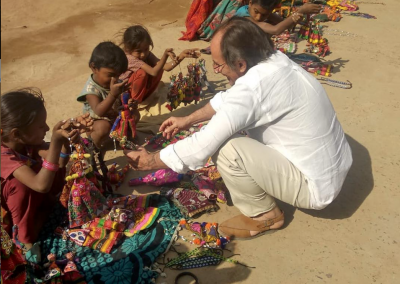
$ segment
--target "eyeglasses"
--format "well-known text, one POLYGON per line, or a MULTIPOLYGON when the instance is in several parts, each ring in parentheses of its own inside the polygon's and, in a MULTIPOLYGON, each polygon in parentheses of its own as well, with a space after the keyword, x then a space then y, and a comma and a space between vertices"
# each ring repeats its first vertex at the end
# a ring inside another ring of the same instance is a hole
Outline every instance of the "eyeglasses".
POLYGON ((213 67, 215 74, 217 74, 221 72, 223 68, 226 64, 227 63, 220 64, 216 64, 214 61, 213 66, 213 67))

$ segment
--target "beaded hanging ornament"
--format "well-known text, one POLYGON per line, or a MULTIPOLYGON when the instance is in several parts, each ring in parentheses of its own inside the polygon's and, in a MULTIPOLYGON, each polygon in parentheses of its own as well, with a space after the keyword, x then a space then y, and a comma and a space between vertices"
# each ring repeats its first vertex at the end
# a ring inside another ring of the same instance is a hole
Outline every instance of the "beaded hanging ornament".
POLYGON ((107 203, 105 198, 102 194, 97 185, 98 185, 96 178, 90 165, 87 159, 90 158, 90 154, 84 153, 82 145, 75 144, 76 153, 71 155, 71 157, 74 161, 70 171, 72 174, 66 177, 67 185, 70 185, 70 191, 68 201, 68 205, 69 227, 72 228, 80 226, 100 215, 103 211, 107 209, 107 203), (94 174, 88 179, 89 174, 94 174))
POLYGON ((197 104, 202 94, 202 81, 209 89, 210 85, 206 76, 205 60, 201 58, 198 62, 194 63, 190 63, 187 67, 187 75, 183 77, 183 73, 181 72, 177 75, 172 75, 170 78, 171 81, 169 86, 169 90, 167 96, 169 102, 166 106, 170 111, 175 110, 182 102, 186 106, 194 101, 197 104))
POLYGON ((130 102, 130 96, 129 92, 124 92, 121 97, 122 106, 120 108, 120 112, 111 129, 109 136, 113 139, 114 143, 114 151, 116 151, 116 141, 120 141, 120 146, 123 148, 131 145, 127 142, 131 140, 136 137, 136 124, 140 119, 140 114, 137 108, 137 102, 130 102))
POLYGON ((272 35, 271 39, 274 43, 275 47, 275 49, 280 51, 286 54, 292 54, 296 52, 297 46, 297 39, 295 35, 296 34, 291 34, 287 31, 279 35, 273 36, 272 35))
POLYGON ((117 171, 116 166, 117 168, 117 163, 113 163, 109 170, 108 171, 107 175, 108 179, 111 184, 115 185, 115 191, 120 187, 126 175, 126 174, 129 170, 129 164, 128 164, 124 167, 121 169, 117 171))

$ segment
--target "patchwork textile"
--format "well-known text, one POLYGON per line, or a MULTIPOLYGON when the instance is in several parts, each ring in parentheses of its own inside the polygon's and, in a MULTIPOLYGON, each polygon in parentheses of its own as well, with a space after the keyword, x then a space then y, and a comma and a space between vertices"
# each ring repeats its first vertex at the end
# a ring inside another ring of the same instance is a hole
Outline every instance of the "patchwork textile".
POLYGON ((205 211, 212 210, 216 210, 217 206, 213 203, 208 200, 203 194, 195 191, 182 188, 176 188, 173 193, 173 202, 180 208, 182 213, 187 217, 192 217, 196 215, 205 211))
POLYGON ((84 246, 80 246, 70 240, 63 241, 62 237, 53 233, 58 225, 67 217, 67 210, 60 205, 55 209, 49 220, 44 226, 37 243, 40 247, 40 251, 31 255, 29 261, 42 265, 47 261, 40 257, 52 253, 56 254, 57 260, 65 258, 64 254, 74 250, 76 259, 75 263, 79 272, 84 276, 87 283, 92 284, 112 284, 151 283, 152 279, 157 277, 157 273, 152 271, 144 271, 142 267, 149 266, 155 262, 156 258, 165 251, 171 240, 172 234, 165 235, 165 230, 170 230, 176 227, 182 216, 179 209, 170 204, 167 199, 157 195, 150 195, 148 196, 135 198, 129 197, 119 198, 119 200, 110 200, 110 204, 123 207, 125 202, 127 204, 146 205, 150 208, 157 208, 157 213, 155 218, 158 218, 158 222, 152 221, 150 225, 146 224, 146 229, 136 232, 132 237, 126 238, 112 248, 109 254, 84 246))
POLYGON ((73 185, 71 191, 68 203, 69 217, 70 228, 74 228, 80 226, 93 219, 99 215, 106 209, 107 209, 105 197, 101 194, 98 188, 92 182, 85 178, 80 178, 82 179, 75 180, 73 185))

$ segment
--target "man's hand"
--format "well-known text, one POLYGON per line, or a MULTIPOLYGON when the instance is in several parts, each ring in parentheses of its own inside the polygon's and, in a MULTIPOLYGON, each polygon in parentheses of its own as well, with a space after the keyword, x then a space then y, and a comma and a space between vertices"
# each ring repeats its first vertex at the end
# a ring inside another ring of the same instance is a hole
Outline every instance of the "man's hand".
POLYGON ((161 168, 159 164, 158 166, 157 159, 157 155, 159 155, 159 153, 149 153, 142 147, 138 147, 138 150, 134 151, 124 149, 124 154, 125 154, 129 163, 134 170, 139 170, 141 171, 157 169, 161 168))
POLYGON ((169 118, 163 122, 159 129, 158 130, 163 132, 163 137, 167 139, 169 139, 175 135, 180 131, 189 129, 191 125, 188 119, 188 117, 171 117, 169 118))

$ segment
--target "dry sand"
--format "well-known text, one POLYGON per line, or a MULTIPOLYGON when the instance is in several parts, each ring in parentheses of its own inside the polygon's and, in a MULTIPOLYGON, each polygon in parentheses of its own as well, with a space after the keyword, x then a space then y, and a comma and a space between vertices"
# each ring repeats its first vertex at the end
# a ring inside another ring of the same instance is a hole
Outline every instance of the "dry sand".
MULTIPOLYGON (((350 80, 353 84, 351 91, 325 86, 352 148, 354 163, 340 195, 332 204, 322 211, 306 211, 283 205, 286 216, 286 225, 284 229, 271 235, 262 237, 252 241, 232 242, 228 248, 241 255, 234 257, 256 268, 250 269, 225 262, 217 267, 193 270, 202 283, 400 283, 400 221, 399 211, 400 153, 398 149, 400 138, 400 95, 396 86, 400 73, 398 18, 400 3, 396 0, 383 0, 387 5, 360 4, 361 11, 375 15, 379 19, 371 20, 346 16, 338 23, 328 23, 329 28, 342 30, 355 34, 355 38, 327 35, 332 53, 326 59, 342 65, 334 70, 333 80, 350 80)), ((77 1, 23 0, 5 1, 1 1, 2 93, 11 89, 28 86, 40 87, 45 95, 49 125, 80 113, 81 105, 74 100, 89 76, 88 60, 93 47, 102 40, 115 39, 116 32, 136 22, 144 24, 149 28, 155 44, 154 53, 159 55, 166 47, 173 47, 178 52, 189 47, 206 47, 209 43, 177 41, 184 27, 184 21, 191 1, 187 0, 138 0, 134 1, 118 0, 77 1)), ((237 212, 234 207, 222 206, 218 213, 201 217, 202 221, 221 222, 237 212)), ((219 75, 210 74, 209 79, 220 88, 228 87, 227 82, 219 75)), ((168 278, 156 281, 171 283, 176 272, 167 270, 168 278)), ((110 154, 112 161, 124 161, 119 154, 110 154)), ((121 191, 127 193, 132 190, 125 186, 121 191)), ((209 68, 211 59, 206 55, 209 68)), ((163 79, 168 82, 168 72, 163 79)))

